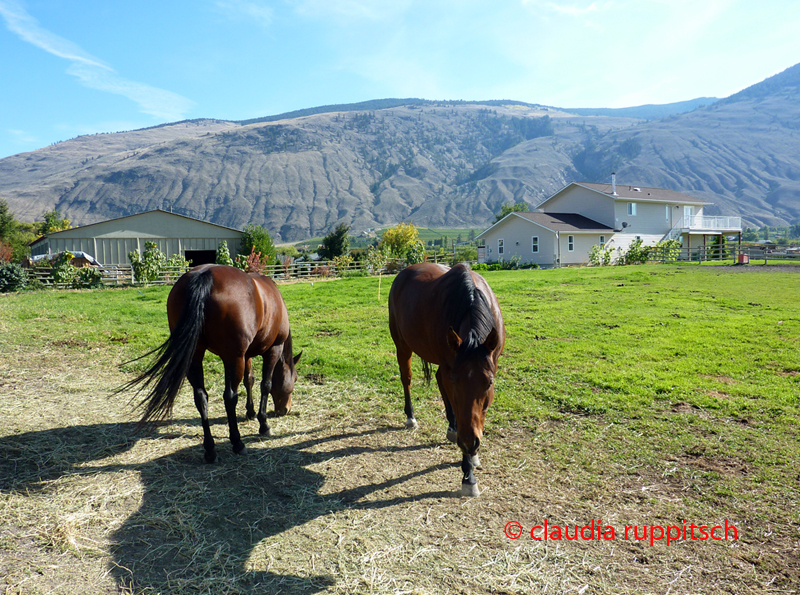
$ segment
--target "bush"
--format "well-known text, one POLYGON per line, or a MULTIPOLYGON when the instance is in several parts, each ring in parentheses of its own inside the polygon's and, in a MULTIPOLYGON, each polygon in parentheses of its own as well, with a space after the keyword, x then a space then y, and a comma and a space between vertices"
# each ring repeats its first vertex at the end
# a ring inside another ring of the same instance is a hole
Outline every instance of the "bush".
POLYGON ((158 278, 162 269, 166 263, 166 256, 160 251, 156 242, 146 242, 144 254, 140 256, 139 251, 135 250, 129 253, 128 257, 131 262, 135 283, 140 283, 146 285, 150 284, 158 278))
POLYGON ((331 262, 337 273, 337 274, 342 275, 346 272, 353 259, 349 254, 345 254, 334 257, 331 262))
POLYGON ((405 254, 405 258, 408 265, 416 264, 423 262, 425 255, 424 244, 418 240, 410 244, 407 249, 405 254))
POLYGON ((387 255, 382 249, 372 246, 367 250, 366 259, 368 266, 371 270, 372 274, 378 274, 385 268, 387 261, 387 255))
POLYGON ((25 288, 28 284, 28 277, 27 272, 17 263, 0 264, 0 293, 18 291, 25 288))
POLYGON ((226 239, 220 242, 217 250, 216 255, 215 263, 224 265, 233 266, 233 261, 231 257, 229 250, 226 239))
POLYGON ((70 251, 63 251, 53 263, 52 274, 53 279, 56 284, 65 284, 72 285, 77 274, 77 269, 70 263, 74 256, 70 251))
POLYGON ((77 274, 73 277, 72 284, 73 288, 83 288, 90 289, 103 287, 101 271, 97 268, 89 266, 87 267, 83 267, 77 270, 77 274))
POLYGON ((649 260, 650 247, 644 247, 642 239, 636 239, 629 247, 627 251, 622 254, 619 260, 619 264, 631 265, 632 264, 644 264, 649 260))

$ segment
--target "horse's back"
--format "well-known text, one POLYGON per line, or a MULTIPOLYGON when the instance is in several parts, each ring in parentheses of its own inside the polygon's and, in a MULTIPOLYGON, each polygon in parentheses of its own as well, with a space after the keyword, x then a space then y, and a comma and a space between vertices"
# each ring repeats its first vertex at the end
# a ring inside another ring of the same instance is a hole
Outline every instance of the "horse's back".
POLYGON ((288 317, 280 294, 271 279, 261 276, 257 278, 231 266, 210 264, 195 267, 180 278, 173 288, 168 299, 168 314, 171 328, 175 323, 195 286, 199 286, 201 277, 211 286, 204 304, 204 325, 201 346, 221 356, 225 354, 260 355, 272 345, 284 326, 288 327, 288 317))

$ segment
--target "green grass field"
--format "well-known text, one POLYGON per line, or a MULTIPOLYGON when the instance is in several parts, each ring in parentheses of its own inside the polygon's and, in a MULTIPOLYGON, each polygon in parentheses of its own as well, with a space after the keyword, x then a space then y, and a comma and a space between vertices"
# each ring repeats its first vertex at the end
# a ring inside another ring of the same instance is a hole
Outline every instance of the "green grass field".
MULTIPOLYGON (((247 547, 234 548, 236 573, 206 565, 202 580, 167 561, 151 561, 130 573, 111 572, 133 592, 255 592, 253 571, 300 577, 286 592, 427 592, 733 593, 793 592, 800 580, 800 474, 800 345, 800 273, 773 267, 650 266, 489 272, 484 275, 501 301, 508 337, 485 430, 485 469, 476 476, 486 493, 467 503, 441 495, 458 487, 457 452, 442 441, 445 424, 435 386, 424 386, 418 358, 412 390, 422 429, 415 433, 384 430, 403 427, 402 392, 387 321, 387 297, 392 278, 357 278, 280 286, 290 314, 296 352, 303 349, 293 415, 270 422, 280 436, 242 464, 257 469, 268 453, 284 453, 300 478, 313 469, 316 488, 287 478, 283 489, 302 512, 283 529, 257 531, 247 547), (736 543, 701 541, 651 545, 639 542, 538 544, 529 538, 511 541, 502 534, 505 522, 518 520, 526 530, 544 518, 583 525, 594 517, 615 526, 734 522, 739 531, 736 543), (317 556, 288 554, 291 539, 298 539, 317 556), (413 585, 405 578, 416 559, 427 574, 413 585), (305 454, 336 443, 340 449, 310 462, 305 454), (339 550, 324 539, 317 546, 308 535, 325 535, 329 527, 339 550), (462 578, 457 568, 470 568, 482 580, 462 578), (351 468, 342 466, 365 452, 371 457, 351 468), (367 525, 383 543, 381 547, 360 531, 367 525), (184 581, 173 585, 158 574, 171 572, 184 581), (386 553, 389 543, 404 553, 398 560, 386 553), (434 469, 418 479, 414 469, 434 469), (446 532, 462 549, 442 538, 446 532)), ((225 523, 206 521, 170 536, 168 503, 152 504, 154 488, 145 481, 144 500, 93 538, 102 544, 94 562, 85 549, 48 535, 17 544, 42 515, 58 518, 55 487, 32 472, 18 473, 27 455, 39 466, 63 465, 54 485, 74 481, 69 498, 83 498, 82 463, 54 458, 46 446, 29 455, 20 451, 21 438, 43 429, 97 424, 111 388, 145 366, 145 361, 115 367, 155 347, 166 338, 165 287, 0 295, 1 364, 0 395, 6 408, 0 443, 7 456, 0 479, 4 510, 0 575, 6 570, 8 593, 24 592, 22 553, 45 559, 49 547, 88 566, 128 566, 134 556, 117 551, 133 542, 131 526, 160 527, 158 536, 180 552, 184 544, 224 557, 209 535, 228 535, 225 523), (43 386, 45 379, 59 387, 57 395, 43 386), (71 400, 78 394, 87 401, 86 409, 71 400), (43 383, 27 384, 39 371, 43 383)), ((140 472, 159 460, 158 490, 187 490, 187 480, 206 498, 216 481, 203 472, 197 416, 188 391, 176 413, 177 420, 155 439, 136 442, 129 453, 141 452, 140 472), (161 485, 173 473, 181 486, 161 485)), ((217 359, 207 355, 206 372, 217 440, 226 456, 218 473, 233 477, 221 402, 222 370, 217 359)), ((41 592, 69 576, 64 569, 44 572, 41 592)), ((108 416, 115 424, 137 419, 128 408, 108 416)), ((106 445, 114 464, 128 456, 106 445)), ((249 521, 229 521, 246 532, 249 521)))

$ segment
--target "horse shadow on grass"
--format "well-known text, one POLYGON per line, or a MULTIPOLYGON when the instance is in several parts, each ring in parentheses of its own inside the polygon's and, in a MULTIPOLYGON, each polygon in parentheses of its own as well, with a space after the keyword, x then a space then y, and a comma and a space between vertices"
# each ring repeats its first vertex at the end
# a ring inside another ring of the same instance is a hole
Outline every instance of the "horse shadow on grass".
MULTIPOLYGON (((395 431, 391 429, 371 429, 318 438, 303 432, 298 443, 278 446, 264 440, 262 448, 254 448, 259 438, 249 438, 250 455, 241 457, 223 449, 223 462, 213 465, 202 464, 202 447, 198 444, 139 462, 130 452, 140 440, 173 440, 177 435, 161 432, 145 435, 135 433, 135 424, 98 424, 38 431, 0 438, 0 492, 22 494, 46 491, 48 483, 71 475, 118 474, 127 470, 137 473, 143 489, 140 507, 111 535, 111 572, 124 592, 222 592, 311 594, 335 584, 335 577, 309 572, 302 576, 255 570, 249 564, 250 555, 260 542, 330 513, 346 510, 386 508, 408 501, 452 496, 451 492, 429 492, 401 498, 361 502, 368 495, 453 465, 440 463, 374 484, 357 485, 329 494, 319 493, 326 476, 307 467, 340 457, 378 452, 399 454, 429 449, 439 444, 388 447, 350 446, 313 452, 321 444, 395 431)), ((196 420, 175 420, 179 424, 197 424, 196 420)), ((280 547, 293 548, 289 540, 280 547)))

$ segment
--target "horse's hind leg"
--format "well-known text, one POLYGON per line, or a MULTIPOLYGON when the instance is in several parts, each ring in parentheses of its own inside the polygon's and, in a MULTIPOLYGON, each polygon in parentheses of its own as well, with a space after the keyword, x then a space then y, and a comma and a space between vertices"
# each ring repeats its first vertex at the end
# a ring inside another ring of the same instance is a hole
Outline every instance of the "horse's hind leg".
POLYGON ((204 353, 195 356, 191 364, 187 373, 187 377, 193 389, 195 403, 201 418, 204 436, 203 444, 205 453, 204 458, 207 463, 213 463, 218 460, 214 440, 211 433, 208 412, 208 395, 205 388, 202 362, 204 353))
POLYGON ((442 369, 440 366, 436 373, 436 378, 438 386, 444 402, 446 415, 448 423, 448 427, 446 436, 449 441, 455 443, 457 439, 457 427, 454 412, 451 404, 446 381, 443 376, 442 369))
POLYGON ((407 429, 414 429, 418 428, 418 423, 415 417, 413 405, 411 400, 410 387, 412 377, 411 364, 413 352, 409 349, 404 349, 397 345, 397 359, 399 366, 401 379, 401 383, 403 387, 405 403, 404 411, 407 417, 406 426, 407 429))
POLYGON ((252 392, 254 384, 254 375, 252 363, 252 358, 247 358, 245 362, 245 367, 243 380, 246 392, 247 399, 246 402, 246 416, 249 421, 256 417, 252 392))
POLYGON ((223 395, 229 428, 229 433, 234 453, 239 454, 246 454, 246 448, 240 436, 236 414, 236 408, 238 401, 238 388, 244 376, 245 366, 245 360, 244 356, 240 356, 224 361, 225 375, 225 387, 223 395))

